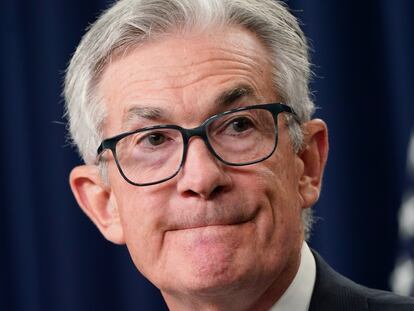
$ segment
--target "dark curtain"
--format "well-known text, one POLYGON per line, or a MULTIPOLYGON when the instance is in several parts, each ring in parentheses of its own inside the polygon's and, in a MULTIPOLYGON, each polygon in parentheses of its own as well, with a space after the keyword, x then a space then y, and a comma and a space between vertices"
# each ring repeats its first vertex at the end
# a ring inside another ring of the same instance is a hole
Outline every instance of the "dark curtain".
MULTIPOLYGON (((80 161, 73 149, 67 144, 61 89, 65 68, 84 30, 111 1, 2 0, 0 6, 0 66, 2 75, 0 79, 0 136, 1 142, 0 165, 1 178, 0 237, 0 310, 164 310, 165 306, 159 293, 135 270, 125 247, 115 246, 105 240, 77 206, 68 186, 68 173, 80 161)), ((401 199, 409 134, 414 122, 413 90, 414 86, 414 18, 414 2, 407 0, 326 1, 292 0, 289 5, 303 22, 304 29, 312 44, 315 78, 312 86, 318 110, 316 116, 326 120, 330 129, 331 150, 321 197, 315 208, 318 217, 311 243, 337 270, 363 284, 384 289, 389 288, 389 278, 398 249, 397 214, 401 199)))

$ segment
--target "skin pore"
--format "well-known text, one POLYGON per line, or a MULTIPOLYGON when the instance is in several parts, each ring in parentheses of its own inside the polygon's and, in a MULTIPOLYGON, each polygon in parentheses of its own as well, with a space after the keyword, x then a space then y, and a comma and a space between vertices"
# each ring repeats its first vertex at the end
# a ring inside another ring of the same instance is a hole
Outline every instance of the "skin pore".
MULTIPOLYGON (((127 183, 119 173, 112 157, 108 154, 108 184, 103 183, 96 166, 81 166, 74 169, 71 175, 71 186, 80 205, 108 240, 121 244, 125 243, 138 270, 160 289, 171 310, 268 310, 287 288, 297 272, 303 240, 303 230, 300 215, 303 208, 308 208, 317 200, 327 151, 327 136, 325 124, 319 120, 313 120, 303 125, 305 132, 305 148, 298 154, 294 152, 284 118, 279 115, 279 137, 277 149, 269 159, 254 165, 236 167, 226 166, 213 156, 198 136, 190 141, 186 162, 176 177, 163 183, 146 187, 137 187, 127 183)), ((104 126, 104 137, 110 137, 126 131, 158 124, 175 124, 188 128, 196 127, 211 115, 237 107, 279 101, 278 96, 273 87, 267 51, 258 39, 248 31, 236 28, 227 28, 218 35, 200 34, 173 35, 160 41, 151 41, 118 57, 114 57, 103 73, 99 87, 108 111, 104 126)))

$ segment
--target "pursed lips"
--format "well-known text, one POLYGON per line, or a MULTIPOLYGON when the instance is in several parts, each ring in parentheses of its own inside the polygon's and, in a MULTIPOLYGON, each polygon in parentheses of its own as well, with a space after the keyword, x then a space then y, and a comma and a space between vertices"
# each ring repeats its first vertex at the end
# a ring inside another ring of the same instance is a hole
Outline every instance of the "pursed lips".
POLYGON ((221 217, 217 215, 214 217, 199 216, 192 219, 186 219, 170 227, 168 231, 188 230, 208 227, 233 226, 241 225, 252 221, 255 219, 258 213, 258 209, 253 212, 247 215, 237 214, 239 215, 227 215, 221 217))

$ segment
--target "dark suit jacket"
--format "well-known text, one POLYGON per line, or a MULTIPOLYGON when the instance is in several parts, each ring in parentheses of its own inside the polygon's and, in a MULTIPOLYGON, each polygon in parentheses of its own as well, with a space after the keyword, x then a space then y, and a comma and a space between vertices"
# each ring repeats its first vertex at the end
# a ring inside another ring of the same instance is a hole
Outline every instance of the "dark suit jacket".
POLYGON ((344 277, 336 272, 315 252, 313 252, 316 263, 316 279, 311 301, 309 311, 395 311, 414 311, 414 298, 404 297, 398 296, 389 292, 372 289, 359 285, 344 277))

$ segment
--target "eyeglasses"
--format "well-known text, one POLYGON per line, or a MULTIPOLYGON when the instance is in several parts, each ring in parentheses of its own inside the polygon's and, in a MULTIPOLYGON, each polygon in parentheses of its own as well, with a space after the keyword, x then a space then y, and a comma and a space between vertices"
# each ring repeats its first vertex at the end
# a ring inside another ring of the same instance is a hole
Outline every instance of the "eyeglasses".
POLYGON ((105 150, 111 150, 120 173, 130 184, 138 186, 148 186, 163 182, 173 178, 184 164, 190 138, 196 136, 200 137, 205 143, 209 151, 218 159, 227 165, 234 166, 243 166, 257 163, 265 160, 271 156, 276 149, 278 137, 278 129, 277 122, 279 113, 289 113, 298 121, 297 115, 289 106, 279 103, 271 103, 237 108, 211 116, 196 128, 186 129, 176 125, 156 125, 120 134, 110 138, 103 140, 97 151, 98 161, 105 150))

